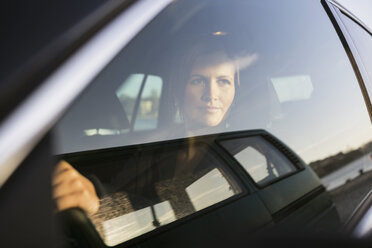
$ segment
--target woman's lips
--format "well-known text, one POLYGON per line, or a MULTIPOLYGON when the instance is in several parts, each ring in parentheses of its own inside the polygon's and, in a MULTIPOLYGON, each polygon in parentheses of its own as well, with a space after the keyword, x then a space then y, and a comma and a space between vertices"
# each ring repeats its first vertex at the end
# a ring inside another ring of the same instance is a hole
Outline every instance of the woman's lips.
POLYGON ((205 112, 209 113, 213 113, 218 112, 223 108, 219 107, 211 106, 207 106, 206 107, 202 107, 198 108, 205 112))

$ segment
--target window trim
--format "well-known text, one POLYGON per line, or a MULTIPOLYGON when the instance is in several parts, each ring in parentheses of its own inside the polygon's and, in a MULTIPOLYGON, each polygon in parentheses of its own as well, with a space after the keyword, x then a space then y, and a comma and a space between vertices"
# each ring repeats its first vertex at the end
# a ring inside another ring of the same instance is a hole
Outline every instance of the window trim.
POLYGON ((369 79, 362 60, 354 43, 347 29, 343 23, 340 17, 341 11, 363 28, 366 28, 360 23, 362 23, 359 19, 357 20, 353 18, 351 13, 341 6, 332 0, 322 0, 322 4, 332 23, 336 31, 343 46, 351 64, 359 84, 370 119, 372 125, 372 83, 369 79), (370 88, 366 87, 371 84, 370 88), (338 8, 342 8, 341 10, 338 8))
POLYGON ((0 187, 2 186, 41 139, 55 123, 76 97, 88 86, 91 81, 149 22, 171 2, 171 0, 152 1, 150 0, 142 0, 135 3, 117 17, 98 33, 49 77, 40 86, 35 92, 22 102, 20 106, 6 119, 1 123, 0 132, 0 174, 0 187), (95 59, 91 60, 91 54, 95 54, 95 59), (122 26, 128 27, 123 31, 122 26))
POLYGON ((216 142, 220 148, 224 150, 224 152, 228 154, 234 162, 236 164, 244 171, 244 175, 248 177, 250 182, 258 189, 262 189, 274 184, 287 178, 293 175, 300 173, 306 169, 306 165, 304 161, 292 150, 282 142, 267 131, 258 129, 259 130, 240 131, 224 134, 219 138, 216 142), (243 138, 248 138, 250 137, 261 137, 265 141, 270 144, 278 150, 280 154, 287 158, 292 165, 296 168, 296 170, 275 179, 269 181, 263 184, 259 184, 253 179, 249 173, 234 157, 220 142, 231 140, 243 138))
POLYGON ((335 0, 326 0, 330 3, 336 7, 347 16, 354 21, 359 25, 366 31, 370 34, 372 35, 372 29, 367 25, 360 19, 345 7, 340 3, 335 0))

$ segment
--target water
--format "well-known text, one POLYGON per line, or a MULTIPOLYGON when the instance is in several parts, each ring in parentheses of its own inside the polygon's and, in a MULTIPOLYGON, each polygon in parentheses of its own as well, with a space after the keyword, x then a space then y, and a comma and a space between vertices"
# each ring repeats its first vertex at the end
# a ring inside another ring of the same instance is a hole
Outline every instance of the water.
POLYGON ((366 172, 372 170, 372 159, 371 157, 372 153, 370 153, 352 162, 338 170, 320 179, 328 191, 339 187, 343 185, 348 181, 353 179, 357 177, 361 174, 361 172, 365 173, 366 172))

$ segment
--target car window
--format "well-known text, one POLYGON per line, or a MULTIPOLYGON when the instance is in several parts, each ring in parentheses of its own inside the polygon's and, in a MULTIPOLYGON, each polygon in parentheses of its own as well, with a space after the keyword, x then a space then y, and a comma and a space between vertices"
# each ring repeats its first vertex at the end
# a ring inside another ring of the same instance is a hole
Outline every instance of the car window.
POLYGON ((159 101, 162 89, 162 79, 157 75, 131 74, 116 91, 116 95, 120 101, 124 110, 123 114, 127 115, 128 119, 131 123, 131 130, 147 130, 156 129, 157 125, 159 109, 159 101))
MULTIPOLYGON (((213 155, 191 142, 196 137, 233 132, 262 129, 272 134, 294 151, 307 165, 306 175, 314 176, 314 171, 332 198, 343 221, 347 219, 372 185, 372 126, 359 84, 346 52, 325 10, 319 1, 272 0, 268 1, 223 0, 205 1, 175 1, 166 9, 123 49, 96 78, 65 114, 53 130, 54 152, 88 177, 94 174, 103 184, 104 188, 110 192, 117 192, 116 181, 122 179, 129 180, 141 176, 133 167, 147 164, 143 171, 153 175, 159 159, 175 156, 180 149, 191 153, 193 157, 203 153, 206 161, 213 155), (175 142, 180 140, 189 141, 189 147, 171 150, 161 149, 149 157, 143 148, 175 142), (127 162, 118 162, 110 157, 114 154, 130 157, 127 162), (102 160, 96 154, 104 154, 107 159, 102 160), (79 164, 80 160, 89 160, 91 163, 79 164), (85 130, 103 130, 92 132, 85 130)), ((134 224, 134 229, 118 239, 122 242, 156 228, 157 223, 168 223, 232 196, 240 191, 232 186, 232 180, 220 164, 189 180, 175 180, 169 188, 179 193, 165 195, 183 198, 179 201, 185 203, 183 212, 179 212, 172 202, 172 198, 162 197, 158 187, 171 181, 151 182, 149 192, 157 196, 128 209, 119 211, 117 215, 105 217, 111 228, 99 229, 104 240, 112 227, 144 215, 144 222, 134 224)), ((297 168, 263 140, 235 139, 223 144, 232 144, 230 152, 242 165, 259 186, 295 173, 297 168)), ((275 200, 292 206, 280 189, 288 188, 284 183, 275 189, 275 200)), ((112 202, 121 205, 129 197, 125 191, 117 196, 123 200, 112 202)), ((317 183, 301 180, 307 190, 317 183)), ((136 187, 135 183, 128 183, 127 188, 136 187)), ((253 190, 257 189, 248 181, 253 190)))
POLYGON ((274 181, 298 170, 288 159, 273 146, 260 137, 248 137, 246 138, 240 138, 222 141, 221 144, 244 168, 252 178, 258 185, 262 186, 274 181))
POLYGON ((108 184, 100 201, 100 211, 96 214, 91 216, 92 221, 104 242, 109 246, 113 246, 170 223, 223 201, 241 192, 240 186, 229 170, 212 150, 203 144, 196 144, 191 147, 187 144, 175 144, 173 145, 159 145, 158 147, 143 151, 139 149, 133 149, 129 152, 114 152, 109 158, 105 158, 105 153, 95 154, 95 158, 83 161, 77 156, 66 160, 79 167, 82 173, 95 176, 95 180, 99 180, 102 185, 108 184), (101 164, 105 164, 104 173, 101 164), (83 166, 88 162, 90 166, 83 166), (112 174, 116 174, 113 181, 112 174))
POLYGON ((344 24, 351 35, 353 42, 356 47, 358 52, 358 56, 360 56, 363 64, 359 65, 367 72, 367 77, 364 82, 368 91, 370 99, 372 99, 372 69, 370 65, 372 64, 372 35, 369 33, 359 25, 352 20, 347 16, 341 12, 340 16, 344 24))
POLYGON ((143 74, 131 74, 133 75, 129 75, 127 79, 116 89, 116 95, 120 101, 124 109, 125 113, 128 117, 128 119, 130 122, 133 120, 133 116, 136 102, 136 100, 138 97, 142 86, 145 82, 144 83, 145 75, 143 74))

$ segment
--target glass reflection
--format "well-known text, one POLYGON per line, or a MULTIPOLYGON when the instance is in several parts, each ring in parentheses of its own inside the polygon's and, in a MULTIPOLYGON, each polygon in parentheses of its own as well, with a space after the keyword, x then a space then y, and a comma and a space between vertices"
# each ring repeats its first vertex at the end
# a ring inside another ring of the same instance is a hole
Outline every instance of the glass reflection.
MULTIPOLYGON (((68 112, 55 129, 56 154, 75 153, 92 150, 104 152, 109 148, 120 148, 124 152, 127 146, 209 134, 252 129, 266 129, 289 146, 318 173, 326 188, 330 191, 343 220, 349 216, 371 185, 372 128, 360 88, 347 56, 331 23, 321 5, 315 1, 264 1, 236 1, 232 4, 221 1, 189 1, 181 8, 181 1, 176 1, 162 16, 164 22, 153 22, 98 76, 91 86, 68 112)), ((174 214, 168 214, 178 219, 209 205, 211 201, 185 200, 190 198, 198 199, 199 192, 192 186, 195 181, 170 180, 152 185, 159 193, 159 201, 135 207, 146 223, 136 228, 146 230, 154 228, 150 222, 149 207, 170 200, 174 214), (166 189, 175 191, 182 185, 182 196, 172 196, 166 189)), ((116 216, 105 224, 105 233, 111 233, 111 227, 134 218, 138 215, 125 212, 122 218, 116 216)), ((134 156, 150 163, 168 153, 162 151, 154 156, 147 157, 139 153, 134 156)), ((177 167, 176 175, 189 174, 194 168, 191 162, 187 166, 177 167)), ((218 184, 223 185, 219 192, 221 200, 231 196, 222 178, 218 184)), ((192 144, 184 150, 192 157, 198 152, 192 144)), ((195 184, 199 190, 204 187, 203 180, 195 184)), ((124 178, 133 177, 133 171, 129 171, 124 178)), ((173 157, 182 154, 174 152, 173 157)), ((122 173, 116 169, 112 173, 122 173)))

